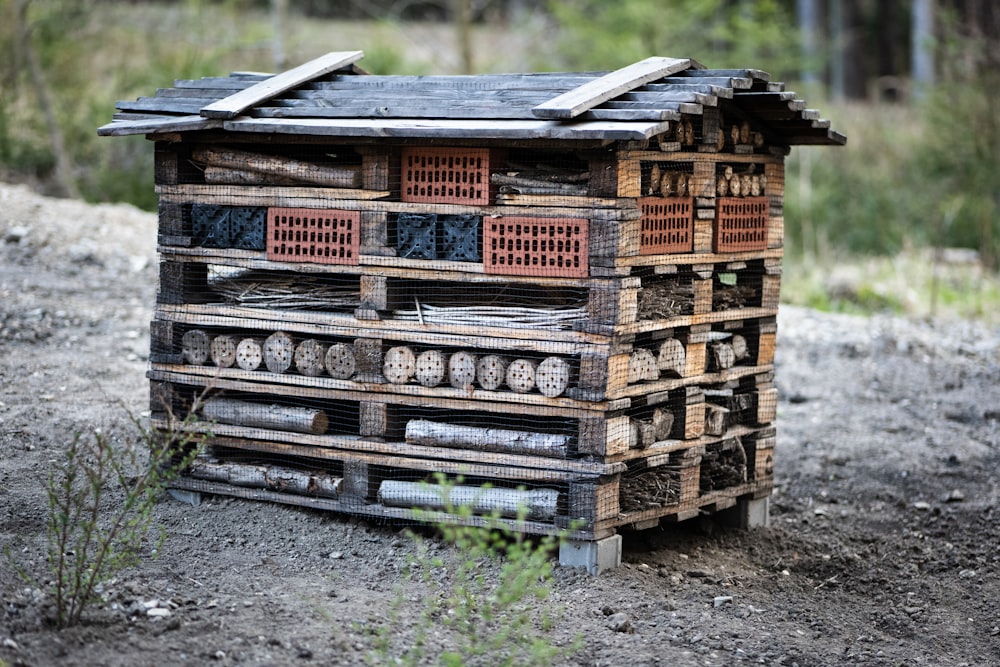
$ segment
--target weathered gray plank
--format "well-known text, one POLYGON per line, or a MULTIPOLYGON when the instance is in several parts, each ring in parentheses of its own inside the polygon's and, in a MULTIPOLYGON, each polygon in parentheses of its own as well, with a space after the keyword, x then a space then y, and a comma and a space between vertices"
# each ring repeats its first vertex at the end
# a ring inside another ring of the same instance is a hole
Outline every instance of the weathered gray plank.
POLYGON ((676 73, 675 76, 682 77, 701 78, 706 77, 711 78, 718 77, 745 78, 756 79, 767 82, 771 80, 770 74, 764 71, 755 69, 719 69, 693 68, 676 73))
POLYGON ((722 86, 703 83, 675 83, 671 84, 655 83, 650 83, 639 88, 634 92, 663 92, 667 93, 672 92, 695 92, 712 95, 723 98, 732 98, 733 94, 733 89, 728 86, 722 86))
POLYGON ((201 111, 201 115, 207 118, 232 119, 250 107, 271 98, 307 81, 352 64, 364 57, 362 50, 352 52, 332 52, 304 64, 255 84, 230 96, 206 106, 201 111))
POLYGON ((534 112, 538 117, 547 118, 567 119, 575 117, 581 113, 617 96, 651 81, 671 75, 689 68, 692 64, 691 60, 654 57, 643 60, 591 81, 535 107, 534 112))
POLYGON ((243 118, 225 122, 223 127, 230 131, 332 136, 423 138, 529 139, 606 140, 644 140, 668 130, 668 122, 637 122, 590 121, 568 124, 547 120, 470 120, 420 119, 411 121, 400 119, 260 119, 243 118))
POLYGON ((560 92, 565 92, 598 78, 602 73, 595 74, 537 73, 529 74, 440 75, 368 75, 359 77, 353 76, 334 75, 328 78, 312 81, 302 86, 303 90, 355 90, 372 88, 401 89, 408 90, 446 88, 468 90, 477 90, 481 89, 494 90, 514 89, 523 90, 550 90, 560 92))
POLYGON ((98 128, 99 136, 121 136, 139 134, 148 134, 189 131, 211 129, 222 127, 222 121, 204 118, 199 115, 189 115, 185 116, 172 116, 149 120, 116 121, 98 128))
POLYGON ((116 108, 121 111, 157 112, 179 114, 199 114, 204 105, 214 100, 210 99, 172 98, 155 98, 141 97, 133 101, 116 101, 116 108))

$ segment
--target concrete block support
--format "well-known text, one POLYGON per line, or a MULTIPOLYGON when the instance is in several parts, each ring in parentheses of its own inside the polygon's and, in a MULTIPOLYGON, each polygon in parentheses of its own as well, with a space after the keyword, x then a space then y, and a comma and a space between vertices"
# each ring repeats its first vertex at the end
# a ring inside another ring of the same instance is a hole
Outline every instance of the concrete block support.
POLYGON ((584 541, 566 540, 560 545, 559 559, 560 565, 564 567, 585 567, 590 575, 596 576, 606 570, 615 568, 621 565, 622 547, 622 535, 614 535, 603 539, 594 541, 584 541))

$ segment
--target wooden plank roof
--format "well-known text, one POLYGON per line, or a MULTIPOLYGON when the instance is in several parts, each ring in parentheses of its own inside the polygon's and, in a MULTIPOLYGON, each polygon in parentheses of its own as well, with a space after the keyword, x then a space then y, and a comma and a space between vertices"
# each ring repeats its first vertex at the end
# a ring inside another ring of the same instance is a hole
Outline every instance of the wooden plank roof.
POLYGON ((648 139, 667 130, 669 121, 679 120, 682 114, 701 114, 705 107, 722 106, 725 112, 760 122, 772 140, 787 145, 840 145, 847 139, 779 82, 771 82, 768 73, 752 69, 709 70, 691 59, 650 58, 613 72, 534 73, 445 76, 383 76, 367 74, 354 65, 362 56, 361 51, 331 53, 281 74, 234 73, 229 76, 175 81, 173 87, 157 90, 153 96, 118 102, 114 120, 97 131, 102 135, 156 134, 221 128, 227 131, 363 137, 498 139, 577 139, 620 140, 648 139))

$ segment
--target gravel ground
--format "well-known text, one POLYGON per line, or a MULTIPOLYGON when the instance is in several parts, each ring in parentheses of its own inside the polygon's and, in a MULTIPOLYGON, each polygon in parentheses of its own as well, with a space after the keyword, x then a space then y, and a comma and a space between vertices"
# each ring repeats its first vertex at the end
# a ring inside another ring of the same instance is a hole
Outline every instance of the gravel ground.
MULTIPOLYGON (((770 527, 744 532, 718 526, 711 517, 625 535, 624 565, 595 578, 569 568, 555 568, 552 595, 534 610, 558 613, 556 624, 542 637, 558 646, 580 645, 565 665, 1000 665, 1000 489, 1000 332, 973 322, 920 322, 890 317, 856 318, 783 307, 779 320, 777 378, 780 394, 775 480, 770 527)), ((38 197, 23 187, 0 185, 0 545, 7 555, 0 558, 0 665, 358 665, 372 662, 378 627, 404 645, 420 631, 420 587, 401 573, 415 546, 399 527, 285 506, 209 497, 197 508, 165 499, 154 510, 168 537, 157 558, 149 556, 103 588, 105 602, 93 608, 79 627, 53 630, 44 593, 45 478, 75 432, 96 426, 122 442, 130 436, 128 412, 140 414, 147 405, 148 324, 155 291, 155 217, 124 206, 95 206, 38 197)), ((453 553, 432 542, 433 552, 448 561, 453 553)), ((486 564, 484 577, 497 577, 497 566, 486 564)), ((443 631, 431 639, 444 645, 450 640, 443 631)))

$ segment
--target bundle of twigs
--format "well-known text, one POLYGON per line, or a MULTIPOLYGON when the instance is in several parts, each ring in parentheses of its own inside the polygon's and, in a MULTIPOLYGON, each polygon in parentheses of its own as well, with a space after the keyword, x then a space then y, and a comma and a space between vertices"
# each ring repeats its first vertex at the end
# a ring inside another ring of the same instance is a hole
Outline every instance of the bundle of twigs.
POLYGON ((571 328, 573 324, 585 320, 587 316, 586 308, 540 308, 493 306, 452 306, 446 307, 415 303, 415 310, 394 310, 394 317, 403 320, 416 320, 422 323, 466 325, 482 327, 561 329, 571 328))
POLYGON ((724 310, 734 308, 743 308, 756 294, 756 290, 750 286, 732 285, 715 285, 713 293, 713 310, 724 310))
POLYGON ((677 504, 680 500, 681 487, 679 473, 680 467, 672 465, 664 465, 639 474, 623 476, 621 481, 620 498, 620 511, 625 512, 634 512, 677 504))
POLYGON ((317 279, 306 277, 282 277, 262 275, 257 274, 221 279, 213 283, 213 288, 228 303, 249 307, 281 309, 340 310, 357 308, 360 304, 360 294, 358 290, 328 285, 317 279))
POLYGON ((694 290, 692 284, 675 281, 666 281, 639 289, 638 297, 638 316, 640 320, 664 319, 691 312, 694 304, 694 290))

